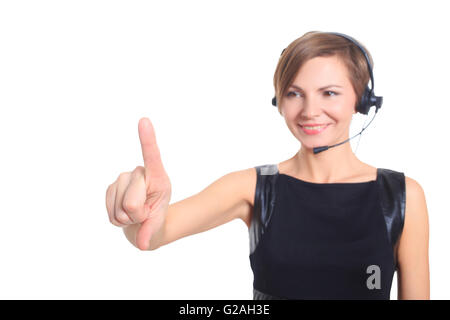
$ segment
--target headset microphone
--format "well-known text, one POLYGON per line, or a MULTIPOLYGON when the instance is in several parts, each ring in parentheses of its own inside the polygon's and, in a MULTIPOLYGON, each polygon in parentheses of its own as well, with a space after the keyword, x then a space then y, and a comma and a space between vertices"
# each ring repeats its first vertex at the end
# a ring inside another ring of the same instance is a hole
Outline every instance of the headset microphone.
MULTIPOLYGON (((345 38, 354 43, 363 53, 367 62, 371 83, 371 88, 366 86, 363 94, 356 108, 356 112, 367 115, 371 107, 374 106, 376 107, 374 116, 371 120, 368 125, 363 128, 358 134, 340 143, 329 146, 322 146, 313 148, 314 154, 327 150, 331 148, 342 144, 361 134, 370 124, 374 118, 379 109, 382 105, 383 101, 383 97, 375 95, 374 90, 374 81, 372 69, 367 53, 364 49, 356 40, 349 36, 341 33, 331 32, 325 32, 325 33, 337 35, 345 38)), ((272 105, 277 106, 276 95, 272 100, 272 105)), ((281 54, 282 55, 285 50, 284 48, 281 54)))
POLYGON ((327 150, 330 148, 340 145, 347 142, 357 136, 361 134, 370 124, 375 117, 378 110, 378 108, 377 107, 374 115, 371 120, 359 133, 352 137, 347 139, 344 141, 330 146, 326 146, 314 147, 313 150, 314 154, 327 150))

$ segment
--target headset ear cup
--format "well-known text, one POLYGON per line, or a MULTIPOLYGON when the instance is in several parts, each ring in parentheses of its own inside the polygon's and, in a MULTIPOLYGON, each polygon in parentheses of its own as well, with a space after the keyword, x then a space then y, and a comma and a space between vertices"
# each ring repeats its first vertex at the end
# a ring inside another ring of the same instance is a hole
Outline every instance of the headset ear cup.
POLYGON ((364 92, 362 96, 359 104, 357 108, 357 111, 365 115, 368 114, 370 107, 370 100, 369 98, 370 94, 370 90, 368 86, 366 86, 364 92))

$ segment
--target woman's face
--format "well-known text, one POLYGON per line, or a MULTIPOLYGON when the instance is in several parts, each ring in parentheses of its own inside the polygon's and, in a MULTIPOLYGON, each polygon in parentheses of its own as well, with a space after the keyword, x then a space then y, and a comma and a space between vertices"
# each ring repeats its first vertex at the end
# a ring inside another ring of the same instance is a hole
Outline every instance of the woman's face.
POLYGON ((346 67, 336 55, 328 57, 316 57, 309 60, 301 67, 292 85, 288 90, 281 105, 281 112, 290 130, 301 143, 303 147, 310 148, 338 143, 348 138, 349 129, 353 114, 355 113, 356 94, 348 77, 348 72, 346 67), (315 124, 326 125, 324 130, 319 129, 319 133, 313 134, 304 131, 307 124, 315 124))

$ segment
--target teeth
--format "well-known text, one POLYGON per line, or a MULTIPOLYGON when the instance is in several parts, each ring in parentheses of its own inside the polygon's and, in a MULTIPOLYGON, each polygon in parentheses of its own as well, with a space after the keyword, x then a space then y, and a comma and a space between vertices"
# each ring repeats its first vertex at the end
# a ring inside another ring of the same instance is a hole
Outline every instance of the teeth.
POLYGON ((322 125, 324 126, 316 126, 312 127, 308 126, 305 126, 303 127, 309 130, 316 130, 322 128, 323 128, 327 125, 322 125))

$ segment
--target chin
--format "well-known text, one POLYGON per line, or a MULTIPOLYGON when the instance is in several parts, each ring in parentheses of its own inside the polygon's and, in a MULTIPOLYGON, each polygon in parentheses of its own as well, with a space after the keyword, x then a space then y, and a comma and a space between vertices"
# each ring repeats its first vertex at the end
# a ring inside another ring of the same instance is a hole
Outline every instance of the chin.
POLYGON ((302 149, 303 148, 309 149, 313 150, 312 149, 317 147, 328 146, 329 144, 325 142, 323 143, 315 143, 313 144, 309 143, 305 143, 301 142, 302 149))

